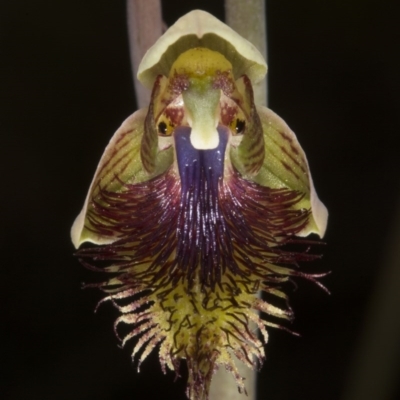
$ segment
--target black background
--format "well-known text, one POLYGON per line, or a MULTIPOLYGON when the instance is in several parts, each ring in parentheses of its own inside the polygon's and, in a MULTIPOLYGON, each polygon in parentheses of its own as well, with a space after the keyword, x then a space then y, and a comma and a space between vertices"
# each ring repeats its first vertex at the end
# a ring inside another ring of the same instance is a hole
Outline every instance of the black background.
MULTIPOLYGON (((124 119, 135 110, 135 104, 128 50, 124 1, 79 0, 11 0, 0 3, 0 56, 1 218, 0 222, 1 266, 1 392, 4 399, 184 399, 184 378, 173 383, 174 375, 161 373, 155 353, 144 363, 140 375, 130 360, 129 349, 119 350, 112 328, 117 312, 108 304, 94 314, 93 310, 102 293, 93 290, 80 290, 81 282, 98 280, 99 276, 85 270, 72 255, 74 250, 69 237, 70 226, 80 210, 97 163, 112 134, 124 119)), ((395 1, 334 0, 269 0, 268 4, 269 104, 294 130, 307 154, 318 193, 329 209, 330 215, 323 260, 304 266, 309 271, 333 271, 324 281, 333 294, 329 296, 309 282, 300 281, 298 290, 289 289, 296 318, 293 328, 303 336, 298 338, 281 331, 270 331, 266 362, 259 376, 259 398, 272 400, 305 399, 342 399, 348 386, 372 304, 392 244, 400 198, 398 124, 400 109, 398 12, 394 8, 395 1)), ((222 1, 181 1, 164 1, 166 22, 170 25, 180 16, 194 8, 202 8, 223 19, 222 1)), ((399 319, 394 306, 393 325, 399 319)), ((394 389, 386 399, 396 399, 394 389)))

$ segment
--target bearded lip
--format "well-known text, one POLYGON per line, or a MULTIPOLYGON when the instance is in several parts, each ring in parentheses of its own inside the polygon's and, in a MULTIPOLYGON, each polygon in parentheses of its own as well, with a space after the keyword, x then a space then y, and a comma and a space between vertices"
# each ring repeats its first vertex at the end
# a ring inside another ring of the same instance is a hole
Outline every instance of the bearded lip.
POLYGON ((316 276, 308 276, 292 269, 298 261, 315 259, 314 255, 284 250, 283 246, 308 223, 310 210, 297 210, 294 206, 304 197, 301 193, 286 189, 272 189, 244 179, 234 167, 223 165, 230 133, 227 127, 218 126, 219 146, 211 150, 196 150, 190 144, 190 127, 179 127, 174 134, 177 165, 149 181, 137 184, 124 184, 122 192, 117 193, 101 189, 89 212, 88 220, 95 233, 116 232, 120 239, 111 244, 79 250, 77 254, 82 260, 89 258, 96 264, 104 261, 108 266, 103 270, 115 274, 108 281, 95 285, 109 294, 103 301, 110 300, 123 314, 115 321, 115 331, 121 323, 135 326, 122 340, 123 345, 132 338, 138 338, 131 357, 138 357, 138 367, 156 345, 160 345, 159 356, 162 369, 171 368, 179 376, 179 361, 186 358, 189 372, 187 395, 190 399, 206 397, 216 365, 223 366, 234 375, 240 392, 245 390, 243 380, 237 370, 232 354, 252 369, 264 360, 263 346, 249 326, 250 321, 256 323, 266 341, 267 335, 265 326, 285 328, 278 323, 263 321, 256 315, 257 311, 276 318, 291 319, 291 308, 281 309, 255 297, 258 290, 287 300, 278 287, 293 275, 301 275, 315 281, 316 276))
POLYGON ((218 126, 219 143, 216 148, 209 150, 198 150, 193 147, 190 140, 191 129, 187 127, 178 127, 174 133, 177 161, 181 184, 180 210, 177 227, 177 244, 176 256, 181 270, 185 272, 190 283, 194 280, 198 265, 200 265, 200 281, 202 285, 214 287, 216 282, 220 281, 221 271, 224 261, 222 254, 231 255, 232 251, 229 245, 230 237, 222 211, 219 199, 219 192, 224 171, 224 161, 226 148, 229 136, 228 128, 218 126))
POLYGON ((186 359, 188 370, 187 396, 191 399, 207 399, 212 376, 220 366, 231 372, 236 380, 239 392, 245 391, 244 382, 236 367, 237 359, 252 369, 264 361, 264 349, 257 335, 256 326, 267 343, 267 326, 283 328, 276 319, 292 319, 292 313, 281 285, 295 276, 305 277, 322 286, 316 279, 324 275, 305 274, 296 269, 298 261, 319 258, 304 251, 293 251, 288 245, 311 245, 312 241, 294 238, 314 233, 322 237, 326 229, 327 211, 316 195, 305 155, 294 134, 282 119, 266 108, 254 105, 253 86, 265 76, 266 65, 261 55, 250 44, 206 13, 196 11, 186 16, 149 50, 139 68, 140 79, 153 89, 149 107, 136 112, 121 125, 107 147, 97 169, 82 210, 75 221, 71 233, 75 248, 88 241, 100 247, 80 249, 77 253, 84 265, 94 270, 109 272, 106 282, 94 284, 109 295, 98 304, 109 300, 121 312, 113 326, 124 347, 128 340, 136 340, 131 356, 141 364, 156 346, 162 370, 174 370, 179 377, 179 361, 186 359), (132 329, 122 336, 118 335, 120 324, 132 325, 132 329), (186 35, 199 37, 195 41, 182 39, 186 35), (256 295, 261 291, 267 296, 267 301, 256 295), (215 129, 215 120, 222 124, 215 129))
POLYGON ((204 289, 208 287, 213 289, 228 271, 230 282, 233 275, 245 278, 251 275, 260 279, 281 282, 281 270, 272 264, 277 264, 284 268, 296 265, 299 260, 310 260, 317 257, 304 252, 286 251, 281 247, 307 224, 310 211, 305 209, 297 210, 292 207, 303 198, 300 193, 286 189, 271 189, 246 180, 231 166, 224 166, 225 154, 230 133, 226 126, 218 126, 219 145, 213 150, 197 150, 190 144, 190 127, 178 127, 174 134, 178 171, 173 166, 163 174, 149 181, 137 184, 125 184, 121 193, 115 193, 102 189, 88 216, 91 228, 98 233, 117 232, 120 239, 111 244, 93 248, 80 249, 77 253, 79 257, 113 262, 112 266, 104 269, 109 272, 119 272, 124 287, 142 284, 155 289, 171 282, 187 281, 190 289, 196 281, 204 289), (232 168, 229 174, 223 173, 227 168, 232 168))

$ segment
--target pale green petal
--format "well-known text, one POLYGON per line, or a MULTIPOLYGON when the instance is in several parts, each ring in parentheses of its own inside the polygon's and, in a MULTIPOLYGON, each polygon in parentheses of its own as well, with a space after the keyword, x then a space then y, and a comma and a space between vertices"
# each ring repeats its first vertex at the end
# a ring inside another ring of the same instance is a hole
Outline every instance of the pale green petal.
POLYGON ((209 13, 199 10, 194 10, 181 18, 165 32, 147 52, 139 66, 138 73, 138 79, 145 87, 152 88, 155 80, 158 75, 168 76, 172 65, 178 56, 190 48, 199 47, 205 47, 223 54, 233 64, 233 73, 236 79, 243 75, 247 75, 253 84, 262 80, 267 72, 267 65, 260 52, 249 42, 209 13))
POLYGON ((302 236, 306 236, 311 233, 316 233, 322 238, 326 230, 328 214, 326 207, 319 199, 314 187, 306 156, 297 139, 295 134, 281 118, 268 108, 264 107, 258 107, 257 110, 260 117, 264 134, 265 150, 265 157, 263 165, 257 175, 251 179, 262 185, 274 188, 280 188, 284 187, 304 193, 304 199, 298 204, 297 208, 311 208, 311 216, 309 224, 297 235, 302 236))
POLYGON ((105 189, 112 192, 118 192, 124 183, 138 183, 150 179, 163 170, 172 162, 172 155, 170 151, 160 151, 156 171, 150 176, 144 169, 141 160, 140 153, 141 141, 143 136, 144 126, 144 121, 147 113, 147 109, 141 109, 133 114, 125 120, 116 132, 107 146, 98 166, 89 190, 82 210, 76 219, 71 230, 71 236, 73 244, 77 249, 83 242, 91 242, 97 244, 104 244, 111 243, 117 239, 112 235, 101 235, 90 230, 90 222, 87 218, 87 215, 92 206, 92 201, 98 199, 100 189, 105 189))

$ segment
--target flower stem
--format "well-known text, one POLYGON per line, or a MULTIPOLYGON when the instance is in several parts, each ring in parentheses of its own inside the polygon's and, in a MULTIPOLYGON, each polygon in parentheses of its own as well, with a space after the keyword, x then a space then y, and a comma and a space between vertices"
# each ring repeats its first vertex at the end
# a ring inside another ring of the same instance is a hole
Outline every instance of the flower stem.
MULTIPOLYGON (((266 58, 267 45, 266 34, 266 19, 265 0, 225 0, 225 22, 235 31, 255 45, 262 55, 266 58)), ((246 397, 239 393, 233 379, 232 374, 224 370, 219 369, 213 378, 210 389, 210 400, 242 400, 246 397)), ((240 362, 237 363, 239 374, 244 378, 248 396, 245 400, 256 400, 256 371, 251 370, 240 362)), ((257 105, 267 105, 267 82, 265 78, 264 80, 254 87, 254 99, 257 105)))
POLYGON ((161 0, 127 0, 127 13, 128 29, 130 52, 132 68, 134 75, 134 83, 137 102, 137 108, 147 107, 150 102, 150 91, 138 82, 136 75, 139 64, 145 53, 155 42, 162 35, 162 24, 161 0))
MULTIPOLYGON (((266 11, 265 0, 225 0, 225 21, 231 28, 253 44, 261 53, 266 60, 267 53, 266 26, 266 11)), ((257 105, 266 105, 267 101, 267 83, 265 78, 264 80, 254 87, 254 100, 257 105)))
MULTIPOLYGON (((139 63, 147 50, 162 35, 162 24, 161 1, 157 0, 127 0, 127 14, 131 61, 134 74, 135 89, 138 108, 146 107, 149 103, 150 97, 149 91, 138 83, 136 76, 139 63)), ((233 29, 256 46, 263 56, 266 57, 266 43, 265 0, 225 0, 226 23, 233 29)), ((244 396, 239 394, 231 373, 220 369, 213 378, 210 391, 210 400, 223 400, 227 399, 234 400, 239 399, 243 400, 244 396)), ((244 376, 248 396, 246 400, 254 400, 256 396, 256 373, 239 362, 237 364, 240 375, 244 376)), ((267 105, 267 87, 265 79, 254 88, 255 102, 260 105, 267 105)))

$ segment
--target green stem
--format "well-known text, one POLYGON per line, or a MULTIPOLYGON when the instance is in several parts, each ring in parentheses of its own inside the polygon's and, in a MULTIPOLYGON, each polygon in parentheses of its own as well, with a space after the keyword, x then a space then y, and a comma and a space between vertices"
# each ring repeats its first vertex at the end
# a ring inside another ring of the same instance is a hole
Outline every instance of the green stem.
POLYGON ((139 64, 145 53, 155 42, 162 34, 162 25, 161 0, 127 0, 127 12, 128 30, 130 50, 132 68, 134 73, 134 83, 137 102, 137 108, 147 107, 150 102, 150 94, 149 90, 139 83, 136 76, 139 64))
MULTIPOLYGON (((266 39, 266 21, 265 0, 225 0, 225 21, 230 27, 254 45, 266 59, 267 40, 266 39)), ((237 365, 240 375, 245 378, 245 382, 248 398, 238 392, 238 391, 231 373, 221 369, 215 374, 211 383, 210 392, 210 400, 256 400, 256 371, 251 370, 238 361, 237 365)), ((267 87, 266 78, 254 88, 255 103, 258 105, 267 105, 267 87)))
MULTIPOLYGON (((127 13, 131 61, 134 73, 135 89, 138 108, 146 107, 150 101, 150 92, 137 82, 136 74, 140 61, 147 50, 162 35, 162 25, 161 2, 157 0, 127 0, 127 13)), ((266 57, 266 45, 265 0, 225 0, 226 20, 227 24, 257 47, 264 57, 266 57)), ((245 399, 244 395, 239 394, 233 377, 230 372, 220 369, 213 378, 210 391, 210 400, 241 400, 245 399)), ((244 377, 248 396, 246 400, 256 400, 256 373, 245 366, 239 361, 237 365, 240 374, 244 377)), ((266 79, 254 88, 255 102, 259 105, 267 105, 267 92, 266 79)))
MULTIPOLYGON (((265 0, 225 0, 225 19, 227 24, 234 30, 254 45, 261 53, 266 60, 267 52, 266 27, 266 11, 265 0)), ((265 78, 264 80, 254 87, 254 91, 255 103, 258 105, 267 105, 267 83, 265 78)))

